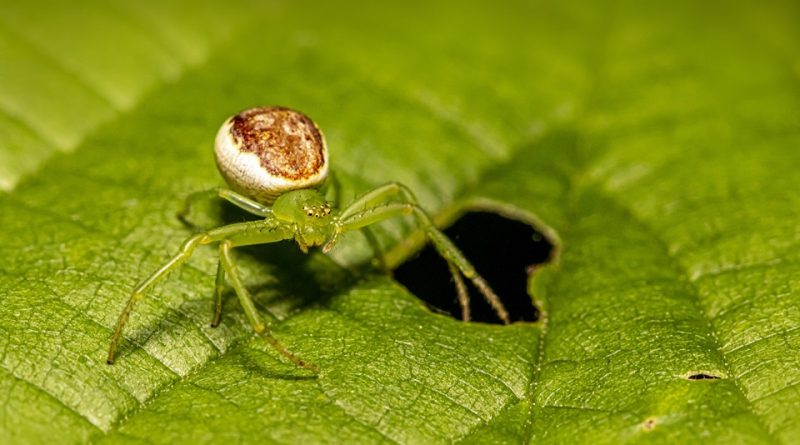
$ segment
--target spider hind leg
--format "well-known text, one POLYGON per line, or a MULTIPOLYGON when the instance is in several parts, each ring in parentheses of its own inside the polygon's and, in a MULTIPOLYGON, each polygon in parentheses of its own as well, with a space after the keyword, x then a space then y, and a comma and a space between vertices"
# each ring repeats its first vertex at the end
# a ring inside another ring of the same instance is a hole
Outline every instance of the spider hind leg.
POLYGON ((511 324, 508 312, 500 299, 474 267, 444 233, 435 227, 430 217, 418 204, 412 192, 405 185, 394 182, 379 187, 363 195, 340 212, 337 232, 344 232, 359 229, 386 219, 413 213, 419 225, 424 231, 438 253, 447 261, 454 278, 462 310, 462 316, 465 320, 469 319, 469 299, 461 275, 472 281, 503 323, 511 324))

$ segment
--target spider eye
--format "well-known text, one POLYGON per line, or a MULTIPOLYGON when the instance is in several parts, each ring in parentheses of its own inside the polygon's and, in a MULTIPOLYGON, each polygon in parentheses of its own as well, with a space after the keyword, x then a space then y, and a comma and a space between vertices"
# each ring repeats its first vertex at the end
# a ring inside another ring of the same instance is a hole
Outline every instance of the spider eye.
POLYGON ((310 218, 311 217, 314 215, 313 211, 309 210, 308 209, 307 214, 310 218))

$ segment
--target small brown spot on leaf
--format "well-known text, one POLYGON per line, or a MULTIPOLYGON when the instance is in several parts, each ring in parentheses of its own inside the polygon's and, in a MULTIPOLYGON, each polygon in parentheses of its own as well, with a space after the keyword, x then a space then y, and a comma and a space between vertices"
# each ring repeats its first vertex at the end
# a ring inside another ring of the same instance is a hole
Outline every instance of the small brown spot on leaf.
POLYGON ((652 431, 656 426, 656 420, 653 418, 649 418, 645 420, 646 421, 642 424, 642 428, 646 431, 652 431))

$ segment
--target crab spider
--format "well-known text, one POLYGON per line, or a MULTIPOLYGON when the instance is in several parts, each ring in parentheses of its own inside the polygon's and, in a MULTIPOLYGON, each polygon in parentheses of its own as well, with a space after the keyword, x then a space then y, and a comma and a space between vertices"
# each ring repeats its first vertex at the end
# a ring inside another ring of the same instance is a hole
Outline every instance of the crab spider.
POLYGON ((211 326, 219 325, 222 306, 222 295, 226 282, 232 286, 254 331, 264 337, 275 350, 300 367, 316 370, 314 366, 301 359, 287 349, 273 336, 257 311, 250 295, 240 277, 232 252, 235 247, 294 240, 303 252, 314 246, 319 246, 328 253, 342 233, 364 228, 387 219, 405 215, 413 216, 440 255, 446 260, 454 280, 464 321, 469 321, 469 297, 462 275, 472 281, 503 322, 509 324, 508 313, 499 298, 455 245, 433 223, 430 217, 420 206, 409 188, 397 182, 388 183, 366 193, 341 210, 334 209, 318 189, 328 176, 328 152, 322 133, 307 116, 284 107, 260 107, 243 111, 225 121, 216 137, 215 151, 218 168, 231 188, 214 190, 214 194, 263 219, 227 225, 205 231, 189 238, 181 245, 179 252, 151 275, 136 286, 119 317, 108 351, 107 363, 113 364, 123 329, 137 302, 143 299, 148 289, 187 260, 198 246, 218 243, 219 255, 211 326))

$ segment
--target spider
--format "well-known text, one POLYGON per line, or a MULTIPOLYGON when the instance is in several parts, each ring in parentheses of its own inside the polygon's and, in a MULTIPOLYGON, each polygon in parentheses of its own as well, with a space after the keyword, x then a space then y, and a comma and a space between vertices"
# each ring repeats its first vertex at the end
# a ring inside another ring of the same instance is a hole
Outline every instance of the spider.
MULTIPOLYGON (((215 141, 215 155, 218 168, 231 189, 219 188, 210 192, 240 208, 263 219, 226 225, 201 232, 184 241, 177 254, 135 287, 117 322, 108 352, 107 363, 112 365, 123 330, 137 302, 143 299, 148 289, 187 260, 198 246, 218 243, 219 255, 211 326, 216 327, 220 322, 223 293, 226 281, 232 286, 254 331, 264 337, 275 350, 300 367, 316 370, 314 366, 289 351, 272 335, 255 308, 253 301, 241 278, 232 254, 234 247, 294 240, 303 252, 314 246, 321 246, 326 253, 334 246, 340 234, 366 227, 386 219, 412 214, 437 251, 447 262, 454 281, 464 321, 469 321, 469 297, 462 275, 471 280, 504 323, 509 324, 508 313, 499 298, 455 245, 433 223, 430 217, 420 206, 409 188, 397 182, 391 182, 367 192, 340 210, 334 209, 320 190, 328 175, 328 152, 324 137, 313 121, 303 114, 288 108, 274 106, 248 109, 226 120, 218 132, 215 141)), ((188 213, 190 198, 180 215, 181 219, 188 213)))

